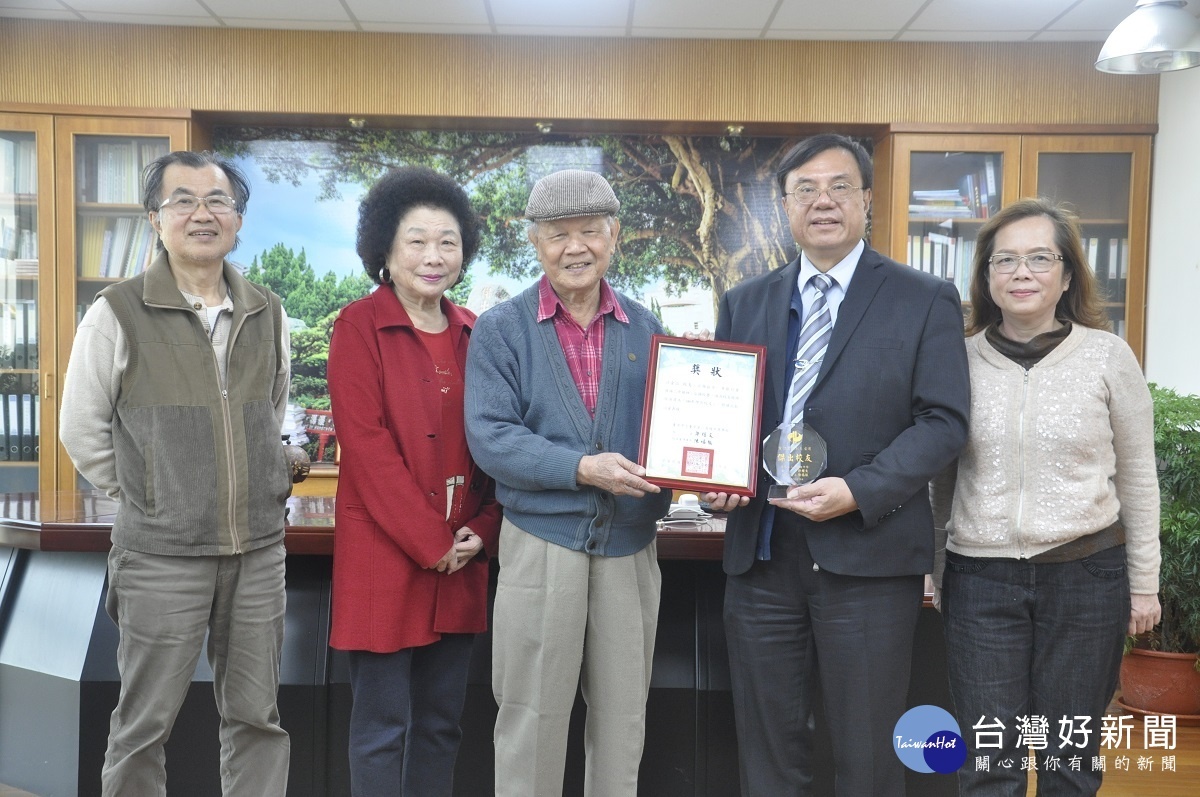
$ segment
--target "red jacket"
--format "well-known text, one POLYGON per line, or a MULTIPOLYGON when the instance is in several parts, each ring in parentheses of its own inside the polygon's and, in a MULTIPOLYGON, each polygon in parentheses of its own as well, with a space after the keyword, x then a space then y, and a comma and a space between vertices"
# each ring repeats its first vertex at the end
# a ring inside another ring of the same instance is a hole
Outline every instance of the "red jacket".
MULTIPOLYGON (((444 633, 477 633, 486 630, 487 557, 496 555, 501 509, 495 501, 491 480, 471 462, 464 523, 483 540, 484 550, 451 576, 431 569, 454 545, 453 532, 446 520, 446 477, 441 448, 441 392, 430 376, 434 366, 408 315, 388 285, 344 308, 335 321, 328 361, 328 382, 341 458, 335 517, 331 647, 342 649, 387 652, 433 643, 444 633)), ((473 313, 442 299, 460 369, 464 368, 473 313)))

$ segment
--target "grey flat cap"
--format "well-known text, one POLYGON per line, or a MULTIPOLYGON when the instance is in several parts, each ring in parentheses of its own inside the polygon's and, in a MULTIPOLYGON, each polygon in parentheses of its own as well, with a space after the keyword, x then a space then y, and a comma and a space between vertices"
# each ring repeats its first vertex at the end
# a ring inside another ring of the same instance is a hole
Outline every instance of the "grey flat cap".
POLYGON ((530 194, 524 216, 529 220, 542 221, 572 217, 615 214, 619 209, 620 205, 611 186, 600 174, 589 171, 569 169, 549 174, 536 182, 530 194))

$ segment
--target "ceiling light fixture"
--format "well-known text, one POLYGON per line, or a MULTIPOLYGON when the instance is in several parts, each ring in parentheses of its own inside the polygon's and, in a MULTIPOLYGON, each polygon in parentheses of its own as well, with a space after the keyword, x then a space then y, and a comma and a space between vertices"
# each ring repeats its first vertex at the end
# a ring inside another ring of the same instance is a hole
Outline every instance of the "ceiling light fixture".
POLYGON ((1107 39, 1095 63, 1096 70, 1117 74, 1155 74, 1200 66, 1200 21, 1184 8, 1187 0, 1138 0, 1134 11, 1117 26, 1107 39))
POLYGON ((744 129, 744 125, 738 124, 728 124, 725 129, 727 135, 734 137, 740 137, 744 129))
POLYGON ((553 123, 549 122, 535 122, 535 127, 539 133, 544 134, 542 135, 548 134, 552 131, 553 123))
POLYGON ((363 129, 366 124, 366 119, 361 117, 351 117, 347 120, 352 129, 363 129))

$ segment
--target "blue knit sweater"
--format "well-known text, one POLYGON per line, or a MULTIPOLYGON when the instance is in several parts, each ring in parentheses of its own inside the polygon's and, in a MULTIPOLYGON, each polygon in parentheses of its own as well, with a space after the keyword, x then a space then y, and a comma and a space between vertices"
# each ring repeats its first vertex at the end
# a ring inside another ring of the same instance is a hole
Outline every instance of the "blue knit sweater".
POLYGON ((646 308, 614 292, 631 323, 625 324, 606 314, 602 373, 594 420, 588 414, 569 371, 552 319, 537 323, 538 291, 537 284, 488 311, 477 320, 467 356, 465 409, 466 435, 475 462, 497 481, 497 496, 507 518, 520 528, 554 544, 595 555, 625 556, 643 549, 655 537, 655 521, 669 511, 670 489, 641 498, 621 497, 576 482, 577 469, 582 456, 616 451, 632 461, 637 459, 651 335, 663 332, 660 324, 646 308))

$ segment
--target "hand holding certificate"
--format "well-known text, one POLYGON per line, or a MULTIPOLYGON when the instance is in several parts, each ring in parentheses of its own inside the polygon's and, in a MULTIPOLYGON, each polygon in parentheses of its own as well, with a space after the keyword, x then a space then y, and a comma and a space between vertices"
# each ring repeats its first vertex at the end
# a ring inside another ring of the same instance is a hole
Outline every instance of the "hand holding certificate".
POLYGON ((758 474, 758 439, 765 369, 765 348, 758 346, 655 336, 652 340, 639 462, 646 470, 646 480, 659 485, 753 496, 758 474))

